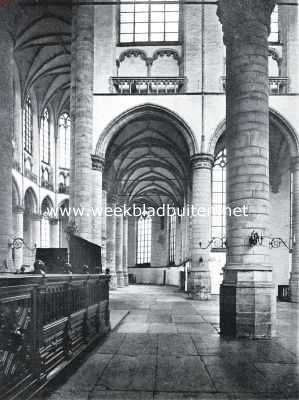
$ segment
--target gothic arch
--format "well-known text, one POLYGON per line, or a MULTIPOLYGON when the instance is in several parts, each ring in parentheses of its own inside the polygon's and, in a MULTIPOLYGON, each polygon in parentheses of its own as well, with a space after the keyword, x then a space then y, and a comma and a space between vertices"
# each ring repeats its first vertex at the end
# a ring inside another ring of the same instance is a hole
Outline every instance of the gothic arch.
POLYGON ((104 158, 109 144, 116 133, 126 125, 137 118, 150 115, 157 117, 174 125, 177 130, 181 132, 188 146, 190 156, 199 152, 198 145, 192 130, 180 116, 174 112, 164 107, 148 103, 130 109, 124 112, 111 121, 109 125, 104 130, 100 136, 95 149, 95 154, 104 158))
MULTIPOLYGON (((278 128, 285 138, 288 144, 290 153, 292 157, 299 155, 299 140, 298 135, 296 131, 290 123, 278 112, 270 107, 269 112, 269 118, 270 124, 272 124, 278 128)), ((208 149, 208 153, 214 154, 216 147, 218 141, 226 129, 226 120, 222 120, 218 125, 216 129, 209 142, 208 149)))
POLYGON ((30 211, 34 213, 38 213, 38 203, 37 196, 32 187, 28 187, 24 195, 24 206, 26 210, 26 205, 29 205, 30 207, 30 211))
POLYGON ((17 183, 17 182, 13 175, 12 178, 12 200, 13 206, 21 206, 21 197, 20 190, 17 183))

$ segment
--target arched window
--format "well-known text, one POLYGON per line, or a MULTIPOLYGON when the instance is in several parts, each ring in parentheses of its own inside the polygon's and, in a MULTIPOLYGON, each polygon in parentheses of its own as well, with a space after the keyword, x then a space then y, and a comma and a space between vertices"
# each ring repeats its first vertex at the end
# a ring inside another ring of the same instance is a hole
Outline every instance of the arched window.
POLYGON ((59 117, 58 129, 59 145, 59 167, 69 169, 70 167, 70 135, 71 121, 69 115, 70 114, 64 113, 59 117))
POLYGON ((167 0, 163 3, 159 4, 153 0, 145 0, 142 5, 137 0, 131 4, 121 4, 120 9, 120 35, 119 39, 120 43, 141 42, 177 42, 179 39, 179 4, 170 4, 167 0))
POLYGON ((169 219, 169 262, 170 264, 174 264, 175 263, 175 259, 176 239, 176 217, 175 215, 171 215, 169 219))
POLYGON ((279 42, 279 9, 278 5, 276 5, 272 13, 271 18, 271 32, 268 39, 269 42, 279 42))
POLYGON ((41 161, 48 164, 50 163, 50 136, 49 117, 49 113, 47 108, 45 108, 42 115, 40 123, 40 145, 41 161))
POLYGON ((150 264, 151 256, 151 238, 152 224, 152 220, 150 216, 146 215, 139 216, 137 227, 137 264, 150 264))
POLYGON ((41 209, 42 213, 41 226, 41 246, 42 248, 46 248, 50 247, 50 223, 49 218, 47 214, 51 208, 51 204, 47 197, 45 198, 42 203, 41 209))
POLYGON ((31 101, 29 97, 27 97, 25 103, 25 105, 23 111, 23 134, 24 148, 28 153, 32 154, 32 145, 33 133, 32 108, 31 101))
POLYGON ((226 149, 222 149, 216 156, 212 172, 212 237, 217 238, 221 238, 223 243, 225 242, 226 230, 226 166, 227 164, 226 149))

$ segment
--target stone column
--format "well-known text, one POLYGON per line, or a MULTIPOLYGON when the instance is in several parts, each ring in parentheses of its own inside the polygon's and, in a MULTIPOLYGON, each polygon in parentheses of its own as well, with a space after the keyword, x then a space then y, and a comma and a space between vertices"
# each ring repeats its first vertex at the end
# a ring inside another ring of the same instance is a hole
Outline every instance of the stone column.
MULTIPOLYGON (((107 268, 109 268, 111 276, 110 289, 116 289, 117 287, 116 265, 115 252, 116 246, 115 242, 116 234, 116 216, 114 214, 107 216, 107 232, 106 255, 106 264, 107 268)), ((115 209, 116 201, 113 196, 109 202, 109 206, 114 210, 115 209)))
POLYGON ((268 244, 249 247, 249 239, 252 231, 268 236, 269 224, 269 117, 268 94, 268 38, 270 23, 270 17, 275 2, 271 0, 219 0, 218 13, 223 27, 224 37, 227 52, 226 61, 227 80, 226 85, 226 143, 228 164, 227 169, 227 206, 231 209, 246 206, 245 212, 227 217, 227 242, 228 246, 227 261, 224 271, 223 282, 220 289, 220 324, 221 334, 225 336, 256 338, 270 338, 273 332, 274 302, 274 292, 272 282, 272 269, 269 263, 268 244))
MULTIPOLYGON (((107 266, 106 263, 107 256, 106 252, 106 248, 107 244, 106 245, 107 237, 107 219, 106 215, 103 214, 102 219, 102 224, 101 228, 102 234, 102 244, 101 259, 103 272, 104 272, 107 266)), ((102 205, 103 213, 106 208, 107 206, 107 192, 106 190, 102 190, 102 205)))
POLYGON ((91 205, 93 209, 94 214, 91 218, 91 230, 92 228, 91 237, 91 241, 96 244, 100 246, 102 245, 102 221, 104 217, 102 214, 102 177, 104 166, 104 160, 102 157, 95 155, 91 155, 92 161, 92 198, 91 205))
POLYGON ((50 222, 50 247, 53 248, 59 248, 59 220, 57 219, 52 218, 49 222, 50 222))
POLYGON ((206 154, 195 154, 192 159, 193 174, 192 191, 192 204, 193 208, 191 208, 192 214, 192 247, 191 251, 192 257, 189 286, 189 290, 194 299, 203 300, 209 300, 211 292, 211 281, 209 267, 209 248, 204 249, 210 240, 211 232, 211 219, 210 215, 211 199, 211 171, 213 163, 213 156, 206 154))
POLYGON ((123 220, 123 268, 124 282, 125 286, 128 286, 128 217, 124 217, 123 220))
POLYGON ((72 36, 71 83, 71 119, 72 123, 71 138, 71 180, 70 207, 81 207, 85 209, 84 215, 70 216, 70 223, 75 222, 78 235, 87 240, 91 239, 91 217, 90 213, 91 201, 91 179, 92 163, 91 158, 93 130, 93 93, 94 49, 94 6, 85 4, 81 0, 80 4, 73 6, 72 36))
POLYGON ((41 231, 41 220, 42 216, 39 214, 31 214, 32 226, 32 231, 31 236, 32 242, 32 246, 40 247, 41 231))
POLYGON ((36 254, 35 248, 39 248, 41 243, 40 241, 41 239, 41 220, 42 216, 39 214, 32 214, 31 217, 31 242, 30 246, 32 250, 31 251, 31 259, 32 267, 35 260, 36 254))
POLYGON ((293 240, 292 259, 292 267, 290 279, 290 283, 291 301, 294 302, 299 303, 299 157, 294 157, 291 166, 293 174, 293 199, 292 222, 292 228, 293 238, 290 238, 293 240))
POLYGON ((116 217, 116 230, 115 243, 116 247, 115 252, 116 265, 117 283, 118 287, 122 287, 126 284, 124 282, 123 261, 123 215, 121 215, 116 217))
POLYGON ((13 156, 12 142, 14 121, 13 106, 14 93, 13 88, 13 43, 11 37, 5 28, 8 15, 8 10, 0 8, 0 39, 1 43, 0 50, 0 59, 5 61, 0 62, 0 150, 1 154, 0 159, 0 249, 0 270, 5 271, 13 269, 11 248, 8 244, 12 237, 12 227, 13 223, 12 214, 12 178, 13 156))
MULTIPOLYGON (((14 237, 24 239, 23 232, 24 209, 22 207, 18 206, 13 210, 16 219, 16 223, 14 237)), ((20 269, 23 263, 23 244, 20 248, 16 248, 14 251, 14 266, 16 270, 20 269)))

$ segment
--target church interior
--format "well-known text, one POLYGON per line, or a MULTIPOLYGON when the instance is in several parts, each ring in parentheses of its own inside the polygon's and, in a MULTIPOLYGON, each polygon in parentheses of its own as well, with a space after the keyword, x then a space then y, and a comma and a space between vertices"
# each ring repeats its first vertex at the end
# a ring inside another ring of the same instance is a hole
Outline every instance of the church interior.
POLYGON ((299 395, 299 115, 299 0, 202 0, 102 0, 62 1, 30 0, 0 0, 0 385, 3 389, 0 399, 17 400, 37 399, 178 400, 297 399, 299 395))

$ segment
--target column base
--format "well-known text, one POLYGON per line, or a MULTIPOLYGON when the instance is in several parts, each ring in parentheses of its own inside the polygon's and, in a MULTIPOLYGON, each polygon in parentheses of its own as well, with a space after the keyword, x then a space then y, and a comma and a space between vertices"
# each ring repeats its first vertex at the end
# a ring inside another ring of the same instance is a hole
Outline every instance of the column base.
POLYGON ((129 285, 128 274, 129 273, 125 273, 123 274, 124 278, 124 285, 127 286, 129 285))
POLYGON ((118 286, 117 283, 117 276, 115 272, 110 272, 111 278, 110 277, 109 288, 111 290, 116 290, 118 286))
POLYGON ((275 335, 275 324, 276 302, 271 270, 249 270, 244 268, 244 270, 230 269, 225 269, 225 280, 220 287, 220 334, 227 337, 257 339, 269 339, 275 335), (235 281, 228 281, 233 277, 235 281), (271 275, 271 281, 267 280, 271 275))
POLYGON ((289 284, 290 286, 290 294, 291 302, 298 303, 299 303, 299 273, 291 273, 291 276, 289 284))
POLYGON ((125 285, 124 277, 123 272, 124 271, 118 271, 116 272, 117 276, 117 286, 120 287, 124 287, 125 285))
POLYGON ((188 281, 188 293, 191 298, 195 300, 209 300, 211 297, 211 288, 210 273, 209 271, 205 271, 191 270, 190 273, 188 281))

